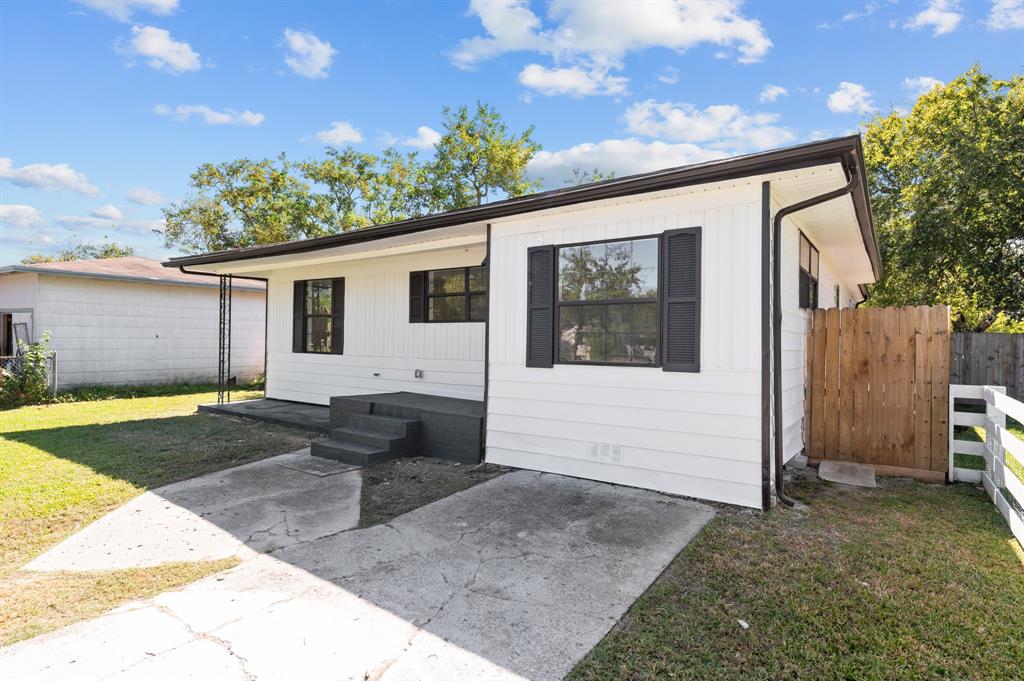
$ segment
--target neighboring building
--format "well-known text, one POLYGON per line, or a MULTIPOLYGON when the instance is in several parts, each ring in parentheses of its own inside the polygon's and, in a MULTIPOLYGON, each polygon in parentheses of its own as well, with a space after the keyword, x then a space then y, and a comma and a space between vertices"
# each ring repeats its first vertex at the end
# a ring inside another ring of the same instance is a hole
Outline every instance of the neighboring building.
MULTIPOLYGON (((0 355, 13 355, 18 337, 37 341, 45 330, 51 332, 50 346, 57 354, 58 385, 62 388, 80 385, 207 382, 218 380, 218 278, 185 274, 162 267, 159 261, 138 257, 108 259, 34 264, 0 267, 0 355)), ((261 281, 236 281, 233 289, 232 374, 242 383, 260 374, 264 368, 265 286, 261 281)))
POLYGON ((802 450, 804 339, 808 308, 852 305, 864 299, 864 285, 878 280, 881 267, 873 228, 860 140, 856 136, 572 187, 327 237, 174 259, 165 266, 268 279, 267 397, 326 405, 334 397, 405 391, 482 402, 484 459, 495 463, 606 481, 754 507, 769 505, 776 467, 802 450), (773 324, 771 235, 776 214, 799 205, 802 209, 781 220, 781 326, 773 324), (774 360, 774 333, 778 332, 780 360, 774 360), (777 403, 782 427, 774 427, 777 403))

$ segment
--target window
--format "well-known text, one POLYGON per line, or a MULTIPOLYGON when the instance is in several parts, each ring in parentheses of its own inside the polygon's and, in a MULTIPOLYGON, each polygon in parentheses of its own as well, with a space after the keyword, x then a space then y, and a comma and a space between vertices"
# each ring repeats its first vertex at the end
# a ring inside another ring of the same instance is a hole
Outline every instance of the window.
POLYGON ((487 268, 483 266, 472 266, 410 273, 410 322, 481 322, 486 320, 487 306, 487 268))
POLYGON ((834 287, 835 305, 836 308, 839 308, 841 305, 840 300, 841 302, 840 293, 840 287, 837 283, 834 287))
POLYGON ((641 239, 566 246, 557 248, 557 361, 564 363, 602 363, 655 366, 657 362, 658 332, 658 238, 641 239))
POLYGON ((799 236, 799 256, 800 260, 799 291, 799 304, 801 308, 818 308, 818 285, 819 263, 819 253, 817 248, 813 246, 806 236, 801 232, 799 236))
POLYGON ((336 354, 341 354, 343 346, 344 278, 298 281, 294 285, 294 297, 293 352, 336 354))

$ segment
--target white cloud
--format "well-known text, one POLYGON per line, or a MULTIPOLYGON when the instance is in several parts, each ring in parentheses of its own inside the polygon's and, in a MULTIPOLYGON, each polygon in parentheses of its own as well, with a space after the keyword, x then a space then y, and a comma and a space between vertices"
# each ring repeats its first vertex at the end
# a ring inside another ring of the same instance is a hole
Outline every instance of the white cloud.
POLYGON ((37 226, 43 224, 43 220, 38 210, 31 206, 23 204, 0 204, 0 224, 6 227, 21 228, 25 228, 37 226))
POLYGON ((904 27, 913 30, 931 28, 933 37, 949 33, 955 30, 963 20, 963 15, 956 0, 930 0, 925 8, 905 23, 904 27))
POLYGON ((0 179, 8 179, 15 185, 47 191, 67 190, 87 195, 96 195, 100 193, 98 188, 88 182, 86 175, 73 169, 68 163, 54 164, 39 163, 18 167, 14 167, 12 159, 3 156, 0 160, 0 179))
POLYGON ((843 15, 839 21, 835 22, 823 22, 816 27, 822 29, 830 29, 839 27, 843 23, 849 23, 874 14, 878 8, 878 2, 869 2, 864 5, 862 9, 856 10, 852 10, 843 15))
POLYGON ((115 221, 121 220, 123 216, 120 210, 112 204, 106 204, 90 211, 90 214, 95 217, 108 220, 115 221))
POLYGON ((985 23, 990 30, 998 31, 1024 28, 1024 0, 995 0, 985 23))
POLYGON ((918 97, 928 92, 937 86, 942 86, 944 82, 929 76, 920 76, 918 77, 909 77, 904 79, 902 85, 913 96, 918 97))
POLYGON ((663 69, 661 73, 657 76, 657 80, 663 83, 671 85, 679 82, 679 69, 670 66, 663 69))
POLYGON ((125 197, 131 202, 140 205, 158 205, 165 202, 165 198, 157 191, 144 187, 137 187, 129 190, 125 197))
POLYGON ((854 112, 863 114, 876 110, 871 100, 871 93, 861 84, 842 81, 837 90, 830 94, 827 101, 828 109, 834 113, 850 113, 854 112))
POLYGON ((175 40, 168 30, 149 26, 132 26, 132 37, 127 44, 120 40, 116 45, 116 49, 121 53, 131 57, 137 56, 147 59, 147 64, 153 69, 177 75, 182 73, 201 70, 202 66, 199 54, 193 50, 187 42, 175 40))
POLYGON ((610 75, 608 67, 593 67, 585 69, 578 66, 549 68, 533 63, 526 66, 519 74, 519 82, 526 87, 533 89, 544 95, 569 95, 573 97, 580 97, 590 95, 619 95, 625 93, 628 78, 610 75))
POLYGON ((787 89, 781 86, 772 84, 767 84, 759 95, 759 101, 765 103, 770 102, 774 102, 781 96, 786 96, 789 94, 787 89))
POLYGON ((345 121, 334 121, 327 130, 320 131, 315 134, 315 138, 319 141, 326 144, 334 146, 339 146, 345 144, 353 144, 362 142, 364 138, 361 132, 349 123, 345 121))
POLYGON ((421 126, 417 128, 417 133, 415 137, 407 138, 401 141, 401 145, 422 149, 431 149, 441 138, 441 134, 435 130, 427 126, 421 126))
POLYGON ((624 114, 628 132, 633 134, 691 143, 706 143, 711 148, 728 150, 734 153, 756 149, 763 149, 782 145, 796 137, 791 130, 774 125, 780 117, 776 114, 757 112, 749 115, 736 105, 714 105, 701 110, 688 103, 657 102, 653 99, 631 105, 624 114))
POLYGON ((81 228, 108 228, 112 226, 112 222, 109 219, 91 216, 66 215, 57 217, 54 222, 62 227, 81 228))
POLYGON ((542 179, 546 187, 561 187, 564 180, 570 178, 574 168, 595 168, 603 172, 613 172, 620 177, 632 174, 711 160, 728 155, 725 151, 708 149, 689 143, 672 144, 660 141, 647 142, 634 138, 609 139, 594 143, 583 143, 563 150, 538 152, 528 164, 528 173, 533 177, 542 179))
POLYGON ((133 14, 136 10, 145 11, 155 14, 165 16, 172 14, 178 8, 178 0, 76 0, 81 4, 89 7, 120 21, 127 22, 132 19, 133 14))
POLYGON ((322 79, 327 77, 327 70, 330 66, 337 52, 329 42, 320 40, 316 35, 308 31, 297 31, 289 28, 284 30, 284 37, 288 51, 285 57, 285 62, 293 72, 302 77, 313 79, 322 79))
POLYGON ((471 0, 470 13, 479 17, 486 35, 463 39, 449 56, 455 66, 466 69, 505 53, 519 51, 534 52, 550 56, 555 62, 550 68, 536 65, 519 76, 533 79, 550 91, 578 96, 585 94, 607 94, 608 89, 625 90, 626 78, 616 75, 611 83, 606 82, 609 71, 621 69, 623 57, 630 52, 653 48, 666 48, 682 52, 705 43, 727 48, 741 63, 760 62, 772 45, 759 21, 743 16, 740 2, 732 0, 705 2, 694 0, 634 3, 578 2, 571 0, 553 0, 546 14, 552 26, 546 29, 540 18, 531 11, 527 0, 471 0))
POLYGON ((155 106, 153 110, 159 115, 171 117, 178 121, 188 121, 193 115, 201 117, 207 125, 233 125, 256 126, 262 123, 265 119, 264 115, 247 110, 241 112, 231 109, 220 111, 215 110, 205 104, 193 105, 180 105, 173 108, 161 104, 155 106))

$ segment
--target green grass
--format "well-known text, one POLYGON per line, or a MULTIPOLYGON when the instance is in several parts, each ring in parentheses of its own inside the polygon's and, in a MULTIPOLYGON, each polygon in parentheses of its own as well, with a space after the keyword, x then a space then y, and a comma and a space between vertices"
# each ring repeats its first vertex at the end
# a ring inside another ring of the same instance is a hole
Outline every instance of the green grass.
MULTIPOLYGON (((216 393, 199 391, 190 386, 177 386, 156 396, 73 402, 27 407, 0 412, 0 584, 0 644, 40 629, 31 620, 40 610, 40 600, 51 594, 50 610, 64 614, 50 618, 51 623, 73 621, 79 612, 85 615, 152 591, 158 584, 177 585, 219 567, 188 564, 155 568, 151 578, 136 570, 134 578, 56 575, 31 575, 18 570, 26 562, 87 524, 150 488, 304 447, 314 434, 247 420, 196 413, 196 405, 216 400, 216 393), (88 589, 88 583, 109 587, 88 589), (71 581, 81 582, 78 587, 68 586, 71 581)), ((237 392, 236 400, 260 396, 256 393, 237 392)))
POLYGON ((1024 662, 1024 555, 987 497, 977 487, 933 485, 883 478, 879 489, 842 488, 819 482, 799 482, 789 492, 809 507, 805 510, 777 509, 767 514, 726 509, 682 552, 612 631, 571 673, 569 679, 903 679, 936 678, 993 679, 1020 678, 1024 662))
POLYGON ((398 516, 486 481, 507 472, 508 468, 492 464, 463 464, 435 458, 415 457, 399 459, 370 467, 362 470, 362 488, 359 527, 363 528, 387 522, 398 516))
MULTIPOLYGON (((966 440, 978 442, 985 442, 985 431, 983 427, 954 426, 954 438, 960 440, 966 440)), ((972 455, 954 454, 954 463, 957 467, 984 471, 985 463, 982 457, 972 455)), ((1016 474, 1018 478, 1024 481, 1024 462, 1020 462, 1014 456, 1007 456, 1005 460, 1008 468, 1016 474)), ((1024 442, 1024 425, 1008 417, 1006 421, 1008 431, 1024 442)), ((984 406, 968 405, 959 408, 959 410, 980 413, 984 413, 984 406)))

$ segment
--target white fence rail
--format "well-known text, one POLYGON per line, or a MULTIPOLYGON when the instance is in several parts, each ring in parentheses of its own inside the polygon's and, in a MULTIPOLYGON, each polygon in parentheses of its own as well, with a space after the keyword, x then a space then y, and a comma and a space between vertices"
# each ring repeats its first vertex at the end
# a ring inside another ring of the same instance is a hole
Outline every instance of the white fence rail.
POLYGON ((1007 460, 1013 459, 1017 471, 1024 471, 1024 443, 1006 428, 1006 417, 1012 418, 1024 424, 1024 404, 1006 395, 1006 388, 998 386, 975 386, 950 384, 949 415, 949 476, 951 481, 980 482, 1020 543, 1024 546, 1024 516, 1019 509, 1024 509, 1024 483, 1015 471, 1007 466, 1007 460), (954 440, 954 426, 984 427, 985 442, 954 440), (954 455, 958 453, 983 457, 985 464, 984 470, 965 469, 955 465, 954 455), (956 410, 956 399, 985 400, 985 414, 956 410))

